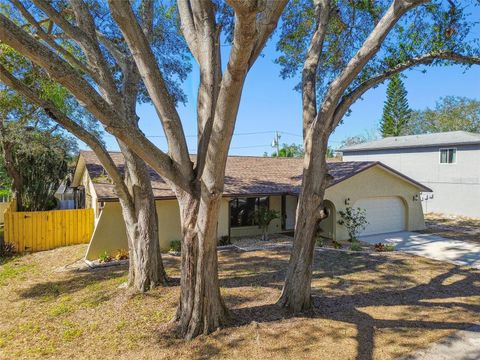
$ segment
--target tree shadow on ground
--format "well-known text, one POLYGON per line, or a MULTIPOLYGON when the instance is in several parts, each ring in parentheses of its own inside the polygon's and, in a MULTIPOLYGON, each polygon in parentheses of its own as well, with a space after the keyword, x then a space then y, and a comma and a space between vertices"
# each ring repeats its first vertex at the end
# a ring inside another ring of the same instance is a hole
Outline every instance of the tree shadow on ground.
MULTIPOLYGON (((452 269, 435 277, 427 283, 398 291, 392 290, 388 291, 376 290, 369 293, 335 296, 322 296, 319 291, 313 291, 314 310, 304 317, 328 319, 356 325, 357 331, 357 360, 367 360, 373 358, 375 342, 375 331, 382 331, 382 329, 431 329, 460 330, 473 327, 477 324, 466 322, 449 322, 429 320, 388 319, 388 314, 382 319, 375 318, 361 309, 371 307, 393 306, 459 308, 473 312, 480 313, 480 304, 469 304, 447 299, 454 297, 480 296, 480 273, 468 271, 458 268, 452 269), (446 285, 444 281, 455 275, 463 275, 462 280, 446 285), (433 301, 438 299, 446 301, 433 301)), ((269 304, 256 307, 242 308, 233 311, 237 322, 235 326, 247 325, 253 321, 262 322, 272 322, 292 317, 289 313, 274 304, 269 304)))
POLYGON ((114 267, 91 270, 88 269, 79 271, 75 271, 76 276, 38 283, 36 283, 26 289, 22 289, 17 292, 20 298, 39 298, 51 296, 56 297, 61 295, 74 293, 90 286, 94 286, 101 282, 106 281, 125 276, 127 272, 127 266, 119 266, 114 268, 114 267))

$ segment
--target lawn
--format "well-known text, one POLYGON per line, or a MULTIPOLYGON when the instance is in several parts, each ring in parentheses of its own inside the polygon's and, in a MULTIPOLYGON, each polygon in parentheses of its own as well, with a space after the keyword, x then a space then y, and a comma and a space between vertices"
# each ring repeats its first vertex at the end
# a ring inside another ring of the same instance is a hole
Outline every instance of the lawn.
POLYGON ((473 242, 480 243, 480 218, 469 218, 457 216, 450 216, 432 213, 425 214, 425 221, 427 228, 424 232, 430 233, 448 238, 473 242))
MULTIPOLYGON (((113 268, 91 271, 79 269, 75 264, 85 252, 86 245, 79 245, 29 255, 10 260, 0 265, 0 359, 41 357, 67 359, 77 358, 172 359, 234 358, 239 359, 391 359, 427 345, 458 329, 467 328, 480 321, 480 270, 471 270, 399 253, 363 254, 325 250, 317 253, 313 279, 315 310, 309 317, 291 318, 274 304, 280 292, 288 260, 288 250, 269 250, 245 252, 224 249, 219 255, 222 293, 232 313, 231 325, 210 335, 187 342, 173 338, 162 331, 162 327, 173 315, 178 297, 178 286, 157 289, 145 295, 131 295, 119 286, 126 280, 126 268, 113 268)), ((178 277, 178 258, 167 255, 165 261, 170 277, 178 277)))

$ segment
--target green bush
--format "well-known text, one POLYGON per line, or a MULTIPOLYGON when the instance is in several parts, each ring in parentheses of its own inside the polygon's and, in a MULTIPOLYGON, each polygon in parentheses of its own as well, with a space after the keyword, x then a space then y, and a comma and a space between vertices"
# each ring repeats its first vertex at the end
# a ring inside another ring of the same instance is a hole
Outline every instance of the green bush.
POLYGON ((102 263, 107 263, 112 261, 113 260, 111 256, 105 251, 104 253, 99 256, 99 262, 102 263))
POLYGON ((357 208, 355 209, 351 207, 347 207, 344 211, 339 211, 341 219, 337 223, 345 226, 349 235, 349 241, 352 242, 356 240, 359 233, 368 225, 368 221, 366 219, 366 209, 357 208))
POLYGON ((391 252, 389 251, 394 251, 395 249, 395 245, 393 244, 385 244, 384 249, 384 251, 391 252))
POLYGON ((324 247, 325 245, 325 243, 324 238, 320 237, 317 237, 316 240, 316 246, 320 247, 324 247))
POLYGON ((174 240, 170 242, 170 251, 175 252, 180 252, 181 250, 181 241, 179 240, 174 240))

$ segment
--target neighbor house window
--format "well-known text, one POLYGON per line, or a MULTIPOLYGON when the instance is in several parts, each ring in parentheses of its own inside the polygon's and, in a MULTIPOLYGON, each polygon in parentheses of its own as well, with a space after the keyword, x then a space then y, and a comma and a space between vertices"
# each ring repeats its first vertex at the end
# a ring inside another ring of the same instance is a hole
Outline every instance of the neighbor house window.
POLYGON ((239 198, 233 199, 230 203, 230 226, 233 227, 252 226, 256 225, 254 213, 261 207, 269 207, 269 197, 249 197, 247 198, 239 198))
POLYGON ((449 164, 456 163, 456 149, 454 148, 450 148, 446 149, 440 149, 440 163, 443 164, 449 164))

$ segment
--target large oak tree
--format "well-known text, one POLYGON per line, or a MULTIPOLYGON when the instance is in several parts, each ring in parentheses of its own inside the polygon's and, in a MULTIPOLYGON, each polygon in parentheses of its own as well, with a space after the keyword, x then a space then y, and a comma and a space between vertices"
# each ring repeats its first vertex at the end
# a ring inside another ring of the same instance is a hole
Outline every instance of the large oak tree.
MULTIPOLYGON (((187 338, 210 332, 225 323, 228 315, 219 291, 216 246, 216 229, 220 202, 224 185, 224 175, 228 151, 234 128, 243 86, 248 72, 263 49, 288 0, 257 0, 201 1, 177 0, 178 14, 184 39, 200 70, 197 109, 198 142, 196 162, 192 162, 188 150, 181 119, 175 107, 175 96, 169 90, 166 75, 167 67, 159 61, 152 35, 152 24, 154 11, 158 4, 147 0, 141 1, 136 11, 128 1, 108 1, 109 11, 98 17, 91 15, 101 7, 102 2, 77 0, 49 2, 42 0, 34 0, 29 13, 22 12, 23 17, 38 30, 33 37, 12 19, 0 14, 0 40, 31 60, 67 89, 119 142, 127 162, 143 168, 145 160, 171 186, 179 202, 182 232, 181 291, 178 310, 174 319, 180 334, 187 338), (150 142, 138 127, 134 106, 139 85, 138 76, 156 110, 168 142, 168 152, 163 151, 150 142), (222 66, 220 47, 222 34, 230 43, 230 51, 226 66, 222 66), (50 36, 52 32, 47 33, 39 20, 46 17, 58 30, 58 36, 50 36), (112 71, 112 64, 121 69, 119 86, 117 73, 112 71), (73 49, 62 46, 66 37, 73 49), (103 24, 107 19, 113 19, 106 28, 103 24)), ((117 193, 123 191, 131 203, 135 218, 127 227, 134 247, 138 247, 139 256, 134 259, 141 262, 143 253, 153 246, 154 236, 146 227, 145 219, 154 215, 148 196, 144 195, 148 175, 141 171, 132 173, 132 186, 127 187, 111 167, 105 167, 117 186, 117 193), (143 242, 138 237, 138 231, 149 236, 143 242)), ((21 91, 34 101, 34 96, 4 68, 0 68, 1 81, 21 91)), ((44 101, 43 106, 66 127, 73 126, 52 104, 44 101)), ((100 151, 106 164, 110 162, 107 152, 100 151)), ((21 11, 22 3, 12 0, 21 11)))
POLYGON ((386 1, 358 1, 298 0, 286 10, 282 27, 282 33, 278 46, 283 53, 277 61, 282 67, 282 75, 286 77, 301 71, 301 83, 298 88, 302 91, 304 147, 305 151, 302 188, 298 203, 294 243, 285 282, 279 304, 297 313, 311 309, 311 283, 315 238, 319 222, 328 215, 324 208, 324 195, 329 179, 326 158, 328 138, 348 112, 351 105, 367 91, 394 75, 416 66, 458 62, 468 66, 480 63, 478 42, 469 32, 475 24, 468 16, 467 11, 454 1, 400 0, 386 1))

